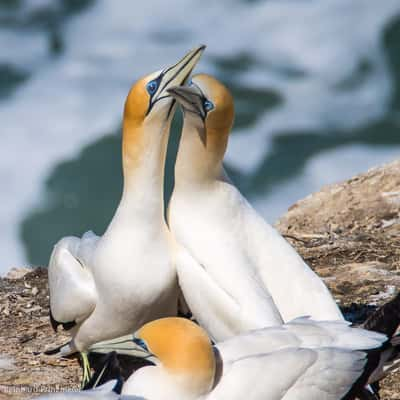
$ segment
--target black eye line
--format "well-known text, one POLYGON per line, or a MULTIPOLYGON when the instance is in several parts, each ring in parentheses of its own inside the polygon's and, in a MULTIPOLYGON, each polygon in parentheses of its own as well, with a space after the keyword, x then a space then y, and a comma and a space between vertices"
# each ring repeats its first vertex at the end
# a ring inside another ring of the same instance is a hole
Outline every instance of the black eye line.
POLYGON ((205 95, 203 91, 201 89, 196 83, 192 81, 192 85, 195 86, 200 93, 201 94, 193 93, 193 95, 197 95, 201 100, 204 114, 204 118, 203 116, 201 116, 204 122, 205 120, 207 115, 209 111, 213 110, 206 110, 204 106, 205 101, 209 101, 212 105, 213 104, 205 95))
POLYGON ((197 89, 201 94, 201 96, 199 95, 201 97, 206 99, 206 96, 205 96, 203 91, 201 89, 196 83, 192 81, 192 86, 195 86, 197 89))
POLYGON ((207 116, 209 111, 211 111, 214 107, 209 110, 208 111, 205 107, 205 102, 207 101, 211 103, 212 104, 213 104, 210 100, 203 95, 200 96, 202 102, 202 106, 204 114, 204 116, 203 120, 204 122, 207 116))
MULTIPOLYGON (((164 86, 155 92, 150 98, 149 106, 147 112, 146 111, 146 116, 148 115, 156 102, 152 102, 153 97, 156 93, 157 91, 162 92, 165 88, 172 80, 176 78, 176 77, 188 64, 199 52, 203 50, 202 48, 199 48, 179 69, 164 85, 164 86)), ((163 70, 157 79, 157 81, 160 81, 166 73, 178 65, 180 61, 178 62, 172 66, 167 68, 168 69, 163 70)), ((184 81, 187 79, 191 72, 190 70, 189 72, 185 77, 184 81)))
POLYGON ((176 100, 174 98, 173 100, 168 111, 166 119, 168 119, 169 118, 175 104, 176 104, 176 100))
POLYGON ((135 343, 145 351, 149 352, 149 350, 146 342, 142 339, 138 338, 134 338, 133 341, 135 343))
MULTIPOLYGON (((175 75, 168 80, 160 91, 163 91, 168 84, 186 67, 189 63, 199 52, 203 50, 204 49, 200 48, 183 64, 175 74, 175 75)), ((174 65, 174 66, 169 68, 167 71, 179 64, 180 60, 179 62, 174 65)), ((190 73, 189 71, 189 74, 187 74, 184 80, 186 80, 190 73)))
MULTIPOLYGON (((148 115, 156 102, 152 103, 153 98, 157 92, 159 88, 160 87, 158 86, 156 91, 152 94, 150 96, 148 109, 146 113, 146 117, 148 115)), ((159 83, 162 79, 165 73, 166 72, 162 71, 159 76, 155 79, 153 80, 157 81, 158 85, 160 84, 159 83)))

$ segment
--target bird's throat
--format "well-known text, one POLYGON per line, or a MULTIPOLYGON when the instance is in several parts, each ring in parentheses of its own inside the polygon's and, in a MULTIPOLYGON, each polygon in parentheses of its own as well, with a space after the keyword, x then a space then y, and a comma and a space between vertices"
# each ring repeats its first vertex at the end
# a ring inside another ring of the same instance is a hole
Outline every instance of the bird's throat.
POLYGON ((132 204, 136 209, 141 205, 147 209, 151 208, 155 208, 163 214, 163 190, 164 168, 169 132, 170 124, 167 120, 165 123, 155 124, 147 126, 133 122, 124 122, 123 132, 122 155, 124 183, 122 202, 132 204))

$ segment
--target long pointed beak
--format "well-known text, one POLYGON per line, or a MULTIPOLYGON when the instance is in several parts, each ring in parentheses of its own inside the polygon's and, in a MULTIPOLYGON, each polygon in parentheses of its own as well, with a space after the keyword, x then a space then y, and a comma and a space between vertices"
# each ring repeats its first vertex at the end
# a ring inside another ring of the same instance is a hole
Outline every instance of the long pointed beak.
POLYGON ((194 85, 189 87, 185 86, 178 86, 172 87, 167 90, 170 95, 173 96, 182 107, 185 112, 189 112, 195 114, 199 116, 204 120, 206 115, 203 105, 204 97, 202 93, 198 87, 194 85))
POLYGON ((160 100, 170 96, 168 92, 169 88, 185 84, 194 68, 198 62, 200 58, 206 47, 204 44, 195 48, 190 51, 178 62, 172 66, 165 69, 161 72, 159 79, 161 79, 158 89, 153 98, 152 104, 153 104, 160 100))
POLYGON ((130 335, 123 336, 115 339, 107 340, 91 345, 88 350, 91 352, 104 354, 115 351, 118 354, 122 354, 138 358, 145 359, 154 363, 155 365, 157 362, 157 358, 151 353, 147 351, 136 343, 134 335, 130 334, 130 335))

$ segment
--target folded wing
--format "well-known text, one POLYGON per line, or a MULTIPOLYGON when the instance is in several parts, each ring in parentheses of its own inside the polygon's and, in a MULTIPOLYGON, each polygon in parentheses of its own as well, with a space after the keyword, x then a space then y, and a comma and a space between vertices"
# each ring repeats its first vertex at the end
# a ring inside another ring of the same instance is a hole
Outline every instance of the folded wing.
POLYGON ((60 323, 78 323, 84 320, 91 314, 95 307, 97 299, 96 289, 92 274, 89 265, 92 253, 99 238, 91 232, 88 232, 80 239, 76 237, 67 237, 60 240, 56 245, 50 258, 48 276, 49 274, 50 305, 51 313, 54 319, 60 323))
POLYGON ((277 351, 289 348, 300 347, 308 348, 312 349, 326 347, 330 347, 341 348, 347 350, 367 350, 379 348, 387 339, 385 335, 370 331, 350 327, 348 322, 342 321, 314 321, 307 318, 298 318, 284 325, 256 330, 232 338, 218 344, 217 346, 220 354, 224 362, 232 362, 241 358, 266 353, 277 351))
POLYGON ((314 349, 296 348, 290 348, 267 354, 260 354, 240 359, 226 365, 224 375, 213 391, 206 400, 237 400, 241 399, 254 400, 266 399, 271 400, 336 400, 344 398, 362 373, 366 362, 366 353, 333 348, 314 349))

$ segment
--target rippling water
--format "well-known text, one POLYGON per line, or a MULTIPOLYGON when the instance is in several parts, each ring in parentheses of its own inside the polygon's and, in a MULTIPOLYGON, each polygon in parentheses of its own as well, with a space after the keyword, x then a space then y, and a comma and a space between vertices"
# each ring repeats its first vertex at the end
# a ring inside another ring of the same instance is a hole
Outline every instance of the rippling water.
MULTIPOLYGON (((251 0, 169 0, 148 0, 137 5, 130 0, 0 0, 0 121, 1 125, 0 170, 1 197, 0 220, 1 272, 27 261, 33 264, 46 264, 53 244, 64 234, 81 234, 90 228, 101 235, 114 212, 121 192, 120 149, 120 129, 122 106, 131 83, 140 76, 173 62, 194 45, 204 43, 209 46, 197 70, 215 74, 233 90, 237 106, 237 117, 226 160, 230 175, 254 204, 271 223, 295 201, 326 184, 344 179, 371 166, 396 158, 400 149, 399 124, 400 90, 400 4, 398 0, 379 2, 360 0, 251 0)), ((176 146, 180 122, 178 117, 174 124, 172 147, 176 146)))

